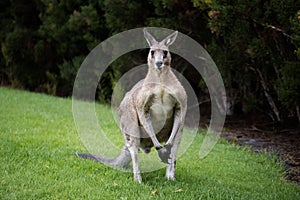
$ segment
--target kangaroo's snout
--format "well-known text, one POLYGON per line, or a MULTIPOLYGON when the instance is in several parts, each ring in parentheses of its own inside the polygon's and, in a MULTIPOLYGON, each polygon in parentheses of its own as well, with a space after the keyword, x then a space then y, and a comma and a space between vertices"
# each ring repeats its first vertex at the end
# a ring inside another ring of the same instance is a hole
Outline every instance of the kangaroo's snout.
POLYGON ((158 69, 160 69, 163 63, 164 62, 159 61, 155 63, 158 69))

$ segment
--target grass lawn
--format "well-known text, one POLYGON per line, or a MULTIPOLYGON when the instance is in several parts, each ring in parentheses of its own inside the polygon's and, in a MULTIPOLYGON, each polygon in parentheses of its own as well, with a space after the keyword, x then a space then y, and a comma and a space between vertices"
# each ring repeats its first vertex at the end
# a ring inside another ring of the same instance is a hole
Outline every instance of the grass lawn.
MULTIPOLYGON (((165 169, 142 174, 143 180, 142 184, 135 183, 131 173, 122 172, 100 164, 73 156, 75 152, 87 152, 76 130, 72 114, 72 99, 65 99, 4 88, 0 88, 0 199, 246 199, 295 200, 300 199, 300 187, 284 181, 284 173, 281 165, 274 156, 267 154, 256 154, 245 148, 229 144, 221 140, 204 160, 200 160, 198 151, 202 140, 201 134, 197 135, 193 143, 187 151, 177 162, 177 181, 167 181, 164 177, 165 169)), ((97 105, 97 109, 100 114, 109 112, 109 106, 97 105)), ((107 130, 114 126, 107 125, 107 130)), ((124 140, 120 134, 119 141, 124 140)), ((119 131, 109 130, 113 132, 119 131)))

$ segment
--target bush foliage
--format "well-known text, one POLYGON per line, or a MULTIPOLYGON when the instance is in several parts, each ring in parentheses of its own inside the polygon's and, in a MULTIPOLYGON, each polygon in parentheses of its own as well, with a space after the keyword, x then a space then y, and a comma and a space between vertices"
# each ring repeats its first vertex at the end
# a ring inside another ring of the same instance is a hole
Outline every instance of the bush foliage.
MULTIPOLYGON (((82 61, 93 48, 102 41, 112 35, 128 29, 147 26, 155 26, 175 29, 192 37, 207 49, 221 71, 227 90, 228 99, 231 113, 256 113, 267 114, 275 121, 281 121, 292 115, 296 117, 296 111, 299 107, 299 93, 300 85, 299 80, 300 50, 300 2, 296 0, 271 0, 267 1, 259 0, 202 0, 182 1, 174 0, 130 1, 112 0, 78 0, 74 1, 38 0, 31 0, 26 2, 19 0, 3 0, 0 4, 1 27, 0 32, 1 47, 0 68, 0 84, 60 96, 70 96, 77 71, 82 61)), ((113 86, 121 74, 128 70, 128 66, 132 65, 133 55, 135 63, 145 63, 145 53, 135 53, 112 64, 111 68, 106 72, 99 86, 97 98, 103 101, 109 101, 113 86)), ((184 62, 175 56, 174 61, 176 69, 184 74, 191 83, 199 97, 208 96, 201 84, 202 80, 193 73, 188 63, 184 62)))

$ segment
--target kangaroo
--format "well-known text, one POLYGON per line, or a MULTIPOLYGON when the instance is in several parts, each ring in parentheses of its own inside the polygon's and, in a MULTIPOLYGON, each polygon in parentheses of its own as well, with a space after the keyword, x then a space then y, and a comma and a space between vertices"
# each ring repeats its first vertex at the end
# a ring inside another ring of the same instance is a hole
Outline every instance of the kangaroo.
POLYGON ((142 181, 138 160, 138 153, 139 149, 143 150, 145 153, 149 153, 154 146, 162 162, 167 163, 166 174, 166 179, 175 180, 176 155, 180 142, 183 131, 183 127, 187 108, 187 96, 185 90, 171 69, 171 56, 169 51, 169 47, 176 39, 178 32, 172 33, 159 43, 145 28, 144 31, 144 36, 150 47, 147 60, 148 64, 148 71, 146 77, 135 85, 130 91, 126 93, 119 107, 119 126, 125 140, 125 144, 121 153, 115 158, 106 158, 101 156, 97 156, 89 154, 77 154, 77 156, 90 159, 113 166, 126 167, 132 161, 134 180, 141 183, 142 181))

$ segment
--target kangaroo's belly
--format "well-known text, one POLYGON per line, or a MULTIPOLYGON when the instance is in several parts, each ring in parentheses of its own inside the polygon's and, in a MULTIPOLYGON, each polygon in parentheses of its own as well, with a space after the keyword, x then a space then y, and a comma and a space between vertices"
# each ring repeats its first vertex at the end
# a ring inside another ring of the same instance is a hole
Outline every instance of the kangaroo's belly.
MULTIPOLYGON (((150 113, 151 123, 155 133, 158 140, 158 141, 162 143, 167 141, 170 137, 173 126, 174 118, 174 112, 176 104, 175 105, 175 100, 170 94, 166 92, 162 92, 161 90, 157 90, 152 98, 150 102, 149 111, 150 113)), ((144 129, 142 127, 142 130, 141 147, 148 148, 153 146, 153 144, 151 140, 144 129)))
POLYGON ((163 130, 163 129, 173 125, 173 118, 175 103, 174 99, 171 95, 166 92, 162 90, 159 90, 155 95, 153 99, 152 100, 152 104, 150 107, 150 113, 152 125, 156 134, 157 134, 163 130))
POLYGON ((170 120, 173 116, 173 110, 174 110, 172 105, 160 103, 155 103, 157 104, 153 104, 150 108, 150 113, 152 125, 154 129, 155 133, 159 133, 163 128, 164 127, 170 123, 170 120))
MULTIPOLYGON (((154 102, 150 108, 150 112, 151 122, 158 141, 162 143, 167 141, 171 133, 173 127, 174 117, 174 106, 171 102, 167 103, 159 102, 154 102)), ((144 129, 142 129, 142 133, 141 144, 140 144, 142 148, 150 148, 154 145, 144 129)))

